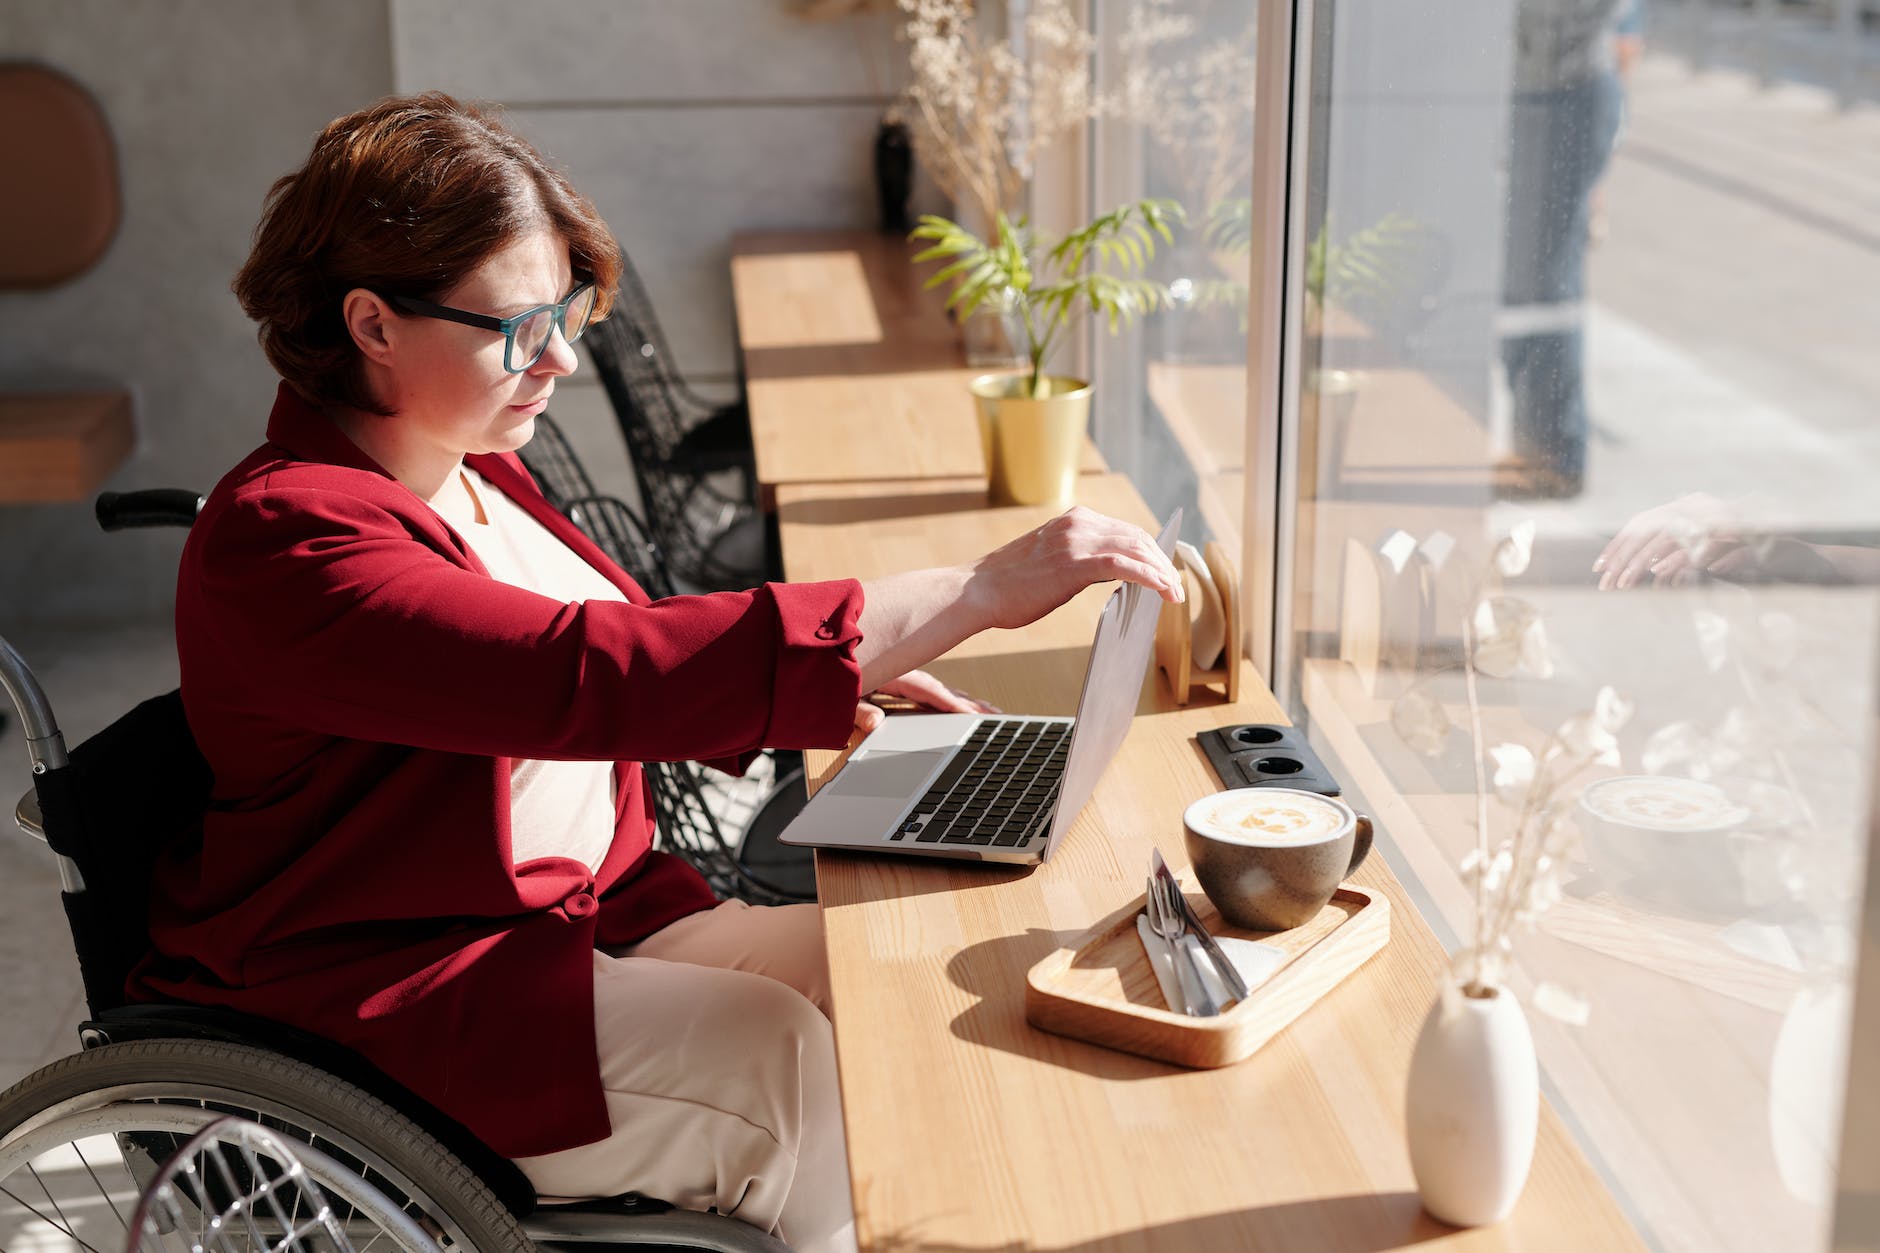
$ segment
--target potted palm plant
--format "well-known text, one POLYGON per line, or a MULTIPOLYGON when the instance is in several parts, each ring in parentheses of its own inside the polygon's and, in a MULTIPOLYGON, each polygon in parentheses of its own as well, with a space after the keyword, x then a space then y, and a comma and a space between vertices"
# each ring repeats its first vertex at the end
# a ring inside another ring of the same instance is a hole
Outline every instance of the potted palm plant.
POLYGON ((1171 224, 1185 220, 1180 204, 1168 199, 1145 199, 1120 206, 1054 241, 1041 240, 1023 217, 1016 221, 999 211, 990 241, 949 219, 924 214, 909 238, 930 242, 914 259, 916 263, 942 259, 948 262, 926 281, 929 288, 952 281, 948 305, 963 320, 982 308, 998 309, 1022 339, 1026 368, 1019 373, 986 374, 972 381, 992 496, 997 503, 1070 505, 1089 415, 1091 390, 1087 381, 1045 373, 1046 355, 1078 317, 1091 313, 1103 317, 1113 333, 1140 315, 1168 305, 1168 287, 1143 275, 1159 240, 1172 244, 1171 224))

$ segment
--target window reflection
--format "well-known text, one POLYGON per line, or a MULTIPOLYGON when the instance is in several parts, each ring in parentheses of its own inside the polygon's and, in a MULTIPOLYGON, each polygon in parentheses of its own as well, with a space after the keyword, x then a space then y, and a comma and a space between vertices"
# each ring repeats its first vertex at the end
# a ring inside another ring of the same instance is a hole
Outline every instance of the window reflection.
POLYGON ((1099 39, 1098 82, 1110 106, 1096 130, 1094 181, 1096 202, 1149 195, 1173 198, 1184 206, 1189 220, 1174 249, 1157 254, 1154 272, 1172 291, 1172 306, 1117 343, 1101 343, 1091 368, 1098 382, 1095 427, 1112 466, 1129 471, 1153 509, 1164 513, 1179 503, 1197 520, 1190 538, 1225 538, 1238 561, 1245 438, 1248 254, 1258 226, 1251 213, 1255 6, 1245 0, 1102 0, 1092 8, 1099 39))
MULTIPOLYGON (((1558 1105, 1650 1241, 1669 1249, 1825 1248, 1848 1043, 1848 991, 1868 826, 1880 558, 1880 447, 1871 418, 1880 376, 1870 337, 1880 322, 1880 245, 1868 219, 1880 175, 1880 110, 1848 103, 1841 60, 1760 56, 1745 24, 1733 51, 1715 27, 1704 74, 1690 68, 1690 18, 1722 7, 1639 8, 1606 0, 1516 0, 1498 9, 1317 0, 1306 257, 1392 225, 1395 245, 1360 262, 1369 286, 1341 291, 1322 262, 1306 308, 1290 677, 1315 745, 1383 820, 1389 857, 1450 943, 1468 935, 1473 897, 1458 867, 1474 845, 1475 780, 1461 669, 1462 623, 1493 545, 1525 520, 1536 528, 1531 565, 1505 589, 1531 608, 1547 664, 1481 678, 1483 744, 1539 744, 1607 685, 1634 704, 1614 761, 1589 769, 1561 803, 1577 836, 1557 904, 1516 944, 1517 990, 1569 986, 1591 1007, 1583 1027, 1531 1015, 1558 1105), (1391 722, 1410 691, 1427 694, 1447 718, 1442 735, 1413 746, 1391 722)), ((1830 28, 1827 10, 1784 5, 1773 19, 1796 49, 1835 35, 1873 53, 1874 32, 1830 28)), ((1504 831, 1519 810, 1494 798, 1490 820, 1504 831)))
MULTIPOLYGON (((1880 176, 1880 84, 1860 76, 1877 40, 1851 6, 1667 4, 1641 0, 1512 0, 1498 7, 1313 0, 1305 228, 1292 245, 1305 270, 1294 527, 1285 675, 1313 743, 1382 822, 1385 853, 1448 943, 1467 936, 1474 901, 1460 866, 1474 845, 1475 788, 1461 669, 1462 623, 1498 539, 1533 525, 1532 563, 1503 589, 1525 606, 1512 656, 1540 662, 1480 676, 1482 744, 1535 747, 1608 686, 1632 704, 1616 753, 1556 795, 1573 838, 1555 905, 1516 947, 1516 989, 1573 988, 1591 1011, 1582 1027, 1533 1016, 1557 1104, 1650 1243, 1673 1250, 1825 1247, 1848 1043, 1848 982, 1865 847, 1880 622, 1872 589, 1880 570, 1880 442, 1870 417, 1880 389, 1880 244, 1869 219, 1880 176), (1391 720, 1413 690, 1445 713, 1441 735, 1413 747, 1391 720)), ((1192 229, 1156 272, 1181 295, 1177 306, 1097 354, 1098 431, 1111 464, 1131 473, 1158 510, 1185 503, 1237 552, 1248 487, 1279 472, 1247 463, 1247 251, 1264 227, 1250 209, 1254 3, 1107 0, 1094 6, 1102 87, 1162 111, 1115 112, 1095 128, 1093 200, 1163 194, 1183 201, 1192 229)), ((1518 809, 1493 798, 1490 820, 1506 832, 1518 809)))

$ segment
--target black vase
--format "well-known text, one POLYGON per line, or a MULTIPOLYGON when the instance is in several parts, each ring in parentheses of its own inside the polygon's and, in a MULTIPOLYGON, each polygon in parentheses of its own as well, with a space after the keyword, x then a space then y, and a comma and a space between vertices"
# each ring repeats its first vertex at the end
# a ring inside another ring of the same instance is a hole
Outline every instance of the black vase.
POLYGON ((913 159, 911 137, 905 123, 884 120, 879 124, 874 147, 874 171, 883 231, 904 233, 912 229, 908 208, 912 185, 913 159))

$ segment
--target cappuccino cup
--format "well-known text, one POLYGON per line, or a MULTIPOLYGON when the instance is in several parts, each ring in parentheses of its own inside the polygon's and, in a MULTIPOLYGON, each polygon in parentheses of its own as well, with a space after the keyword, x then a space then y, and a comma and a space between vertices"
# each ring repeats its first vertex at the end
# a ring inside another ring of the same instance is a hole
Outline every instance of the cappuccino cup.
POLYGON ((1586 786, 1578 799, 1579 817, 1589 863, 1606 881, 1622 889, 1695 906, 1729 909, 1743 902, 1745 887, 1740 866, 1738 835, 1750 815, 1721 788, 1705 781, 1669 776, 1630 775, 1607 778, 1586 786))
POLYGON ((1372 823, 1341 800, 1310 792, 1271 786, 1221 791, 1193 802, 1183 814, 1184 843, 1201 889, 1227 922, 1240 929, 1269 931, 1293 928, 1315 917, 1346 878, 1360 866, 1372 846, 1372 823))

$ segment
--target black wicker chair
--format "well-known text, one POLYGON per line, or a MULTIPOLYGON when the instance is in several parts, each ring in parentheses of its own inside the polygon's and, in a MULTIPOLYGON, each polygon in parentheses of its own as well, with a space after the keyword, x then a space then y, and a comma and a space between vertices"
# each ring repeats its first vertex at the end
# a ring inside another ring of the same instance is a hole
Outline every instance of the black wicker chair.
POLYGON ((702 398, 679 371, 643 280, 624 253, 616 300, 611 317, 633 327, 650 354, 643 349, 641 355, 654 366, 672 401, 686 421, 686 429, 679 441, 680 460, 707 474, 733 473, 741 478, 743 497, 755 505, 756 486, 753 443, 747 404, 741 389, 737 399, 723 404, 702 398))
MULTIPOLYGON (((734 848, 706 799, 706 780, 698 764, 683 761, 643 763, 653 794, 659 846, 684 858, 700 871, 720 896, 735 896, 757 905, 815 900, 813 855, 807 850, 777 844, 774 836, 808 800, 800 753, 771 753, 776 780, 747 822, 743 840, 734 848)), ((621 500, 599 494, 559 426, 545 413, 537 417, 535 435, 519 454, 549 500, 656 599, 674 594, 674 584, 661 549, 637 514, 621 500)))
POLYGON ((741 403, 714 408, 691 391, 674 367, 638 280, 623 279, 621 298, 608 318, 591 327, 584 338, 630 455, 646 519, 680 581, 701 590, 735 590, 779 577, 755 497, 755 467, 747 412, 741 403))

